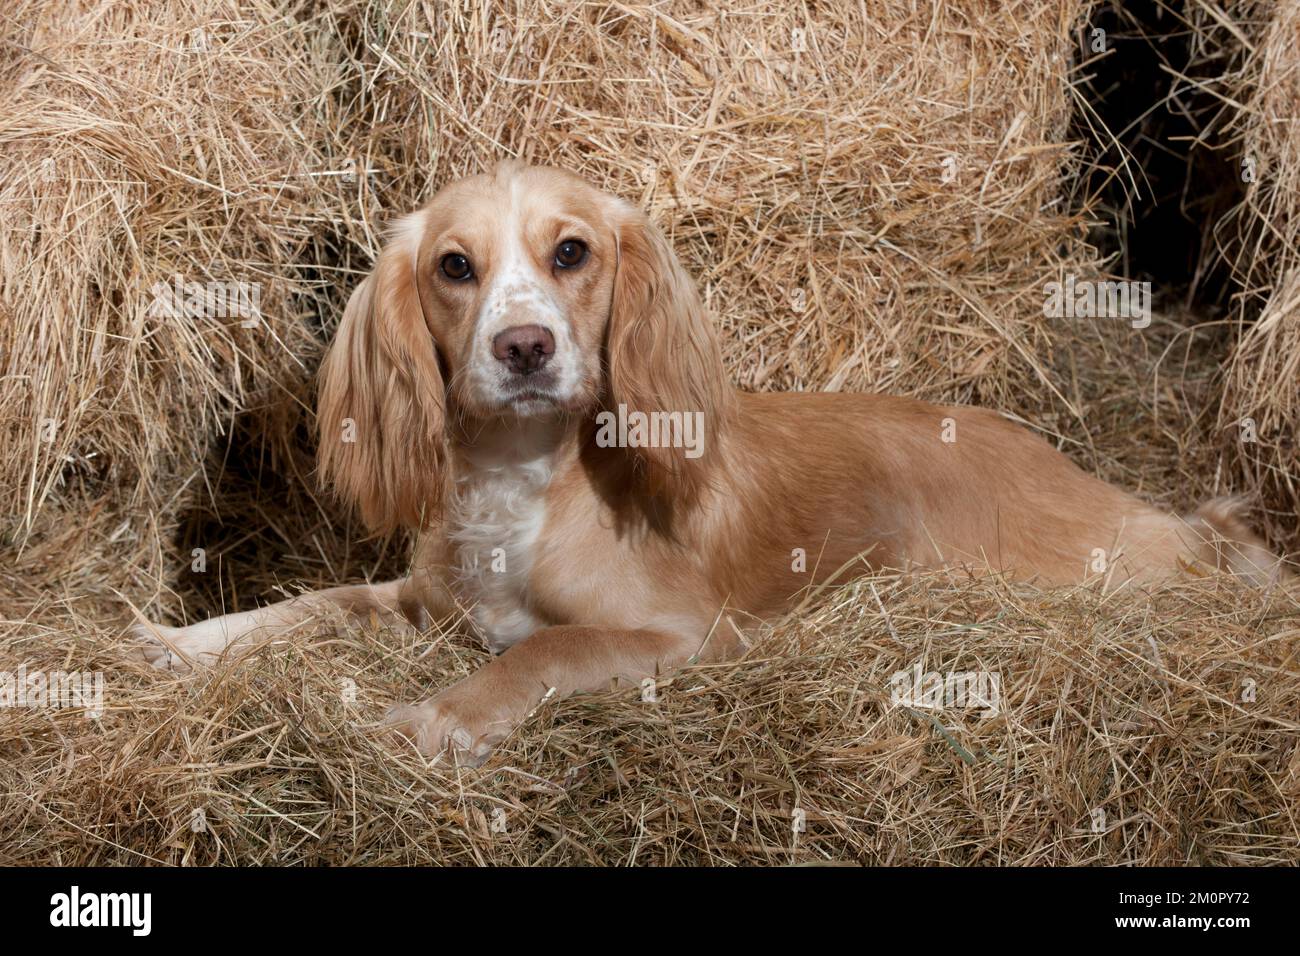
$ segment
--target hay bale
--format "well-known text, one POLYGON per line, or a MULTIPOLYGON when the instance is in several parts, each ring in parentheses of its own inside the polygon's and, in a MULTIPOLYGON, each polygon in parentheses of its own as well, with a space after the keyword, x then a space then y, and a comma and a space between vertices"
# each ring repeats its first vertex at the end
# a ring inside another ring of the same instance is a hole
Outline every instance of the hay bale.
MULTIPOLYGON (((65 500, 72 515, 106 494, 119 505, 112 521, 172 518, 185 494, 199 491, 210 444, 238 411, 292 418, 311 403, 307 388, 321 340, 306 319, 338 277, 329 271, 324 245, 333 208, 343 203, 332 148, 330 99, 339 61, 326 33, 307 19, 260 2, 168 0, 123 4, 54 0, 20 0, 3 20, 5 58, 1 119, 0 202, 5 210, 0 245, 0 512, 11 518, 10 536, 28 537, 41 510, 65 500)), ((270 444, 291 432, 291 420, 264 426, 270 444)))
POLYGON ((1217 422, 1224 465, 1265 501, 1268 531, 1278 546, 1300 551, 1300 112, 1300 11, 1295 4, 1248 4, 1234 14, 1246 29, 1237 29, 1234 39, 1246 46, 1244 69, 1228 79, 1227 92, 1238 112, 1232 125, 1238 131, 1241 168, 1247 180, 1244 200, 1219 230, 1240 291, 1235 298, 1236 343, 1227 364, 1226 379, 1217 422))
POLYGON ((339 5, 337 27, 366 83, 357 115, 394 176, 383 197, 393 211, 415 206, 450 178, 482 171, 505 153, 574 170, 650 210, 702 287, 723 331, 728 367, 739 386, 752 389, 879 389, 1025 409, 1054 392, 1051 332, 1042 315, 1044 283, 1066 271, 1088 272, 1093 262, 1062 196, 1074 163, 1064 139, 1070 114, 1071 26, 1092 4, 1070 0, 924 5, 888 0, 863 7, 774 3, 566 5, 524 0, 492 12, 467 4, 361 2, 339 5))

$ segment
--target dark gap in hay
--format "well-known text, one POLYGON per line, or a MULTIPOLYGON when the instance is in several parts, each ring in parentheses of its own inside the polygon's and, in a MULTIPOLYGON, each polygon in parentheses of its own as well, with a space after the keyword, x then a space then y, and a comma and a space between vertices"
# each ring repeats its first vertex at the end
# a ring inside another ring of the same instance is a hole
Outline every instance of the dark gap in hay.
POLYGON ((300 586, 315 589, 350 581, 392 579, 405 573, 406 541, 370 538, 347 509, 316 489, 314 424, 303 414, 292 430, 291 454, 278 452, 255 410, 238 415, 226 437, 212 444, 206 471, 210 488, 200 489, 190 507, 182 513, 174 541, 178 573, 174 591, 181 598, 185 623, 283 598, 300 586), (202 549, 206 568, 194 571, 195 549, 202 549))
POLYGON ((1222 127, 1233 116, 1221 99, 1197 82, 1214 80, 1225 72, 1224 59, 1240 56, 1240 49, 1204 49, 1183 17, 1183 4, 1140 0, 1098 6, 1081 34, 1081 57, 1088 65, 1078 92, 1090 105, 1092 116, 1076 111, 1071 135, 1096 144, 1096 162, 1084 177, 1085 192, 1096 196, 1100 222, 1090 230, 1090 239, 1113 261, 1112 270, 1127 278, 1154 283, 1153 294, 1172 304, 1215 310, 1225 309, 1235 289, 1228 266, 1214 248, 1213 226, 1245 196, 1238 149, 1216 148, 1222 127), (1095 52, 1096 30, 1104 31, 1105 53, 1095 52), (1110 132, 1098 143, 1098 125, 1110 132))

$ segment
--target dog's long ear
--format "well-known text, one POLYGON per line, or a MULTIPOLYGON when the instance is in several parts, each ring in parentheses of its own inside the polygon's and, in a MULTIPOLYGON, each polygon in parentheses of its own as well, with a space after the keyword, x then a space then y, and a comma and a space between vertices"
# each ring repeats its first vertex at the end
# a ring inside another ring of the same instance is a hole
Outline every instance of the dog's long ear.
POLYGON ((699 447, 637 447, 638 465, 650 494, 671 496, 689 504, 704 486, 709 466, 730 413, 732 393, 725 376, 718 339, 696 287, 678 261, 666 239, 640 211, 620 204, 617 221, 617 262, 606 343, 608 385, 607 408, 615 413, 622 404, 628 413, 693 415, 703 426, 699 447))
POLYGON ((401 527, 417 529, 438 518, 443 500, 445 448, 445 389, 435 345, 421 307, 416 275, 418 232, 409 218, 381 253, 372 272, 353 292, 321 371, 318 413, 319 440, 318 457, 322 479, 358 508, 367 526, 380 533, 401 527))

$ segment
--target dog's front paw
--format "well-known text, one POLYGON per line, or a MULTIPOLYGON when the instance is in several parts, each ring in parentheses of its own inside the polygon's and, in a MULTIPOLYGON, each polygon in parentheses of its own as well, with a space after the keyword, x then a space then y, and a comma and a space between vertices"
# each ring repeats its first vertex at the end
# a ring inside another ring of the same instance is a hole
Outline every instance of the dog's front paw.
POLYGON ((429 757, 448 759, 459 765, 478 767, 485 761, 494 746, 507 736, 517 722, 511 708, 485 698, 476 691, 472 676, 451 687, 429 700, 419 704, 393 707, 387 714, 386 722, 388 726, 413 742, 420 752, 429 757))
POLYGON ((189 672, 196 665, 209 665, 216 662, 225 646, 225 642, 220 636, 212 634, 202 624, 185 627, 172 627, 159 624, 142 622, 131 625, 129 632, 134 641, 134 653, 155 668, 182 673, 189 672))

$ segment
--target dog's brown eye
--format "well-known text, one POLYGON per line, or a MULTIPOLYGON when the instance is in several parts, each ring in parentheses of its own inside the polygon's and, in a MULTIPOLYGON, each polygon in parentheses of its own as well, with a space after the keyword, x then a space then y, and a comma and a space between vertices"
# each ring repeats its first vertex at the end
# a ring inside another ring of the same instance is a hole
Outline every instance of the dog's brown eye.
POLYGON ((577 266, 587 257, 587 245, 579 240, 565 240, 556 248, 555 257, 555 264, 561 268, 571 268, 577 266))
POLYGON ((464 255, 452 253, 444 256, 441 262, 442 271, 448 278, 459 281, 467 279, 472 275, 472 269, 469 261, 464 255))

